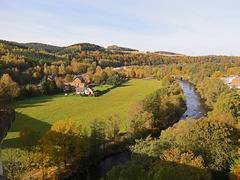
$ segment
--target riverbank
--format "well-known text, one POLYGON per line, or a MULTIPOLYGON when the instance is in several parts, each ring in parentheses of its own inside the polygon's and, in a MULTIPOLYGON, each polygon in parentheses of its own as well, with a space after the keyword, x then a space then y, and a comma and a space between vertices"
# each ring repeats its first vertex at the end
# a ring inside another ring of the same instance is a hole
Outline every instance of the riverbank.
MULTIPOLYGON (((99 179, 106 176, 107 170, 111 170, 113 166, 115 166, 119 164, 123 165, 122 160, 121 158, 117 158, 117 160, 114 158, 115 156, 123 158, 125 163, 130 160, 131 160, 131 156, 128 156, 128 155, 125 157, 126 150, 120 153, 114 154, 110 156, 104 158, 104 160, 103 160, 94 167, 90 167, 87 171, 87 172, 79 174, 72 178, 73 180, 79 178, 77 177, 81 177, 81 179, 99 179), (104 164, 104 168, 103 169, 102 164, 104 164), (94 169, 94 171, 91 171, 91 169, 94 169), (114 159, 114 161, 112 160, 110 159, 114 159), (126 159, 127 161, 125 161, 126 159), (98 173, 99 172, 101 173, 98 173)), ((175 120, 171 122, 164 128, 162 128, 156 132, 155 133, 152 131, 147 134, 151 133, 153 137, 159 137, 161 130, 167 129, 168 127, 173 125, 174 124, 179 120, 181 116, 184 112, 182 112, 180 116, 175 120)), ((131 155, 131 151, 127 151, 129 155, 129 152, 131 155)), ((144 136, 145 137, 148 135, 144 136)))
MULTIPOLYGON (((195 88, 193 84, 187 81, 179 81, 179 84, 183 90, 183 92, 186 97, 186 103, 187 109, 184 114, 183 114, 179 120, 182 119, 186 119, 186 115, 191 116, 195 116, 197 120, 198 119, 204 116, 209 111, 203 106, 205 106, 203 101, 202 101, 200 96, 199 94, 195 92, 195 88)), ((127 163, 126 158, 129 162, 131 160, 131 156, 125 154, 125 152, 121 152, 123 153, 116 154, 112 156, 108 157, 96 166, 93 172, 102 172, 97 174, 101 176, 96 177, 95 175, 95 179, 99 179, 105 176, 106 174, 106 169, 111 169, 114 165, 121 164, 122 167, 122 160, 126 161, 127 163), (119 158, 115 158, 115 160, 114 157, 118 157, 119 158), (104 168, 102 166, 104 163, 104 168), (110 165, 115 164, 112 166, 110 165), (112 160, 113 157, 114 160, 113 160, 112 160), (102 169, 104 169, 105 167, 105 170, 102 169)), ((92 176, 91 176, 91 171, 89 171, 90 174, 87 176, 85 177, 94 177, 92 176)), ((174 122, 172 125, 175 124, 174 122)))

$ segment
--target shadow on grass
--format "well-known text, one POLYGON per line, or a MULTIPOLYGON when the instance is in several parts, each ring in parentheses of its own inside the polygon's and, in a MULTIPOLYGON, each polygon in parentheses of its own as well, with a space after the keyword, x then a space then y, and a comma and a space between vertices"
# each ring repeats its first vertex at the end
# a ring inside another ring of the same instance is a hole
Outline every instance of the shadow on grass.
POLYGON ((34 97, 19 101, 12 103, 11 106, 13 106, 15 108, 23 108, 32 107, 43 106, 40 104, 47 102, 48 102, 55 98, 56 95, 50 95, 46 96, 40 96, 34 97))
POLYGON ((124 84, 126 83, 120 85, 117 87, 126 87, 131 85, 128 84, 124 84))
MULTIPOLYGON (((33 129, 40 132, 40 137, 47 131, 51 128, 51 124, 44 122, 41 121, 30 117, 24 114, 23 114, 16 112, 15 115, 16 118, 9 132, 19 133, 24 127, 26 125, 30 126, 33 129)), ((19 141, 19 137, 16 138, 6 139, 3 141, 2 147, 5 148, 21 148, 20 142, 19 141)))

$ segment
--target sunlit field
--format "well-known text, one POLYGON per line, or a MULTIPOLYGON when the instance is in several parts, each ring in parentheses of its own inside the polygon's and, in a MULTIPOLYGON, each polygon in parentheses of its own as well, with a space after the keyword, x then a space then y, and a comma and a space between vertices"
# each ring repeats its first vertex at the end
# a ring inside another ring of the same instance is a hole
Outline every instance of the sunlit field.
POLYGON ((50 129, 51 125, 55 123, 60 120, 72 120, 77 122, 77 124, 81 124, 88 129, 91 121, 97 118, 101 118, 103 119, 107 116, 113 114, 117 114, 121 120, 119 121, 121 130, 123 132, 127 130, 129 126, 128 117, 128 112, 132 104, 136 101, 144 98, 148 94, 149 94, 160 87, 162 83, 150 80, 134 79, 125 83, 118 87, 113 89, 109 92, 99 97, 83 97, 75 95, 70 95, 66 96, 62 94, 50 96, 37 97, 25 100, 12 104, 12 107, 14 107, 16 112, 16 119, 5 140, 3 146, 12 146, 17 140, 19 136, 19 132, 23 127, 24 125, 28 125, 37 130, 42 134, 50 129))

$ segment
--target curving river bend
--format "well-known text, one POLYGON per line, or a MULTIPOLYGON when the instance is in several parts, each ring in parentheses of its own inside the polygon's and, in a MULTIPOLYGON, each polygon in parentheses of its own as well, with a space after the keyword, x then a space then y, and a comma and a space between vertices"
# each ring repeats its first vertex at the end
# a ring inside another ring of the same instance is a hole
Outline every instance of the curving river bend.
MULTIPOLYGON (((85 174, 82 174, 73 178, 74 180, 81 179, 91 180, 100 179, 105 176, 107 175, 105 174, 113 168, 111 167, 118 166, 123 166, 127 161, 131 160, 131 152, 129 151, 124 151, 124 152, 114 155, 111 156, 107 158, 96 166, 89 169, 89 172, 85 174)), ((186 103, 187 109, 180 119, 181 119, 185 120, 187 116, 192 117, 190 116, 195 116, 197 120, 198 119, 206 115, 207 111, 207 110, 204 105, 204 102, 201 100, 200 95, 195 92, 194 85, 190 83, 187 81, 179 81, 179 85, 182 87, 184 95, 186 96, 186 103)))

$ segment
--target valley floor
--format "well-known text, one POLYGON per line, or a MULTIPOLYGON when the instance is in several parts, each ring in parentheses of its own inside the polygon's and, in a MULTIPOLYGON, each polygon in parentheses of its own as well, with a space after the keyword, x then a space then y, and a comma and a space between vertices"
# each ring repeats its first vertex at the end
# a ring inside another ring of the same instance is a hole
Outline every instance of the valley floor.
POLYGON ((99 97, 84 97, 73 95, 64 96, 63 94, 55 95, 51 96, 37 97, 17 102, 11 105, 15 108, 16 114, 16 119, 5 140, 4 139, 3 147, 16 147, 18 143, 17 142, 19 135, 20 130, 22 129, 24 125, 28 125, 38 131, 42 134, 49 130, 52 125, 53 124, 60 120, 73 120, 82 125, 88 129, 90 124, 94 119, 99 118, 104 118, 109 115, 115 114, 119 116, 120 120, 120 128, 123 133, 128 129, 129 125, 128 118, 128 112, 132 104, 138 100, 142 99, 148 94, 161 87, 161 83, 154 81, 139 79, 132 79, 107 93, 99 97))

